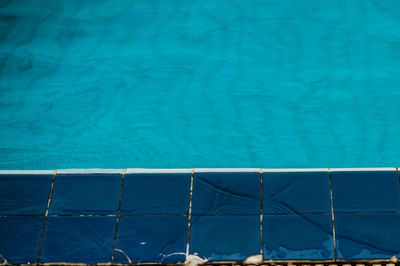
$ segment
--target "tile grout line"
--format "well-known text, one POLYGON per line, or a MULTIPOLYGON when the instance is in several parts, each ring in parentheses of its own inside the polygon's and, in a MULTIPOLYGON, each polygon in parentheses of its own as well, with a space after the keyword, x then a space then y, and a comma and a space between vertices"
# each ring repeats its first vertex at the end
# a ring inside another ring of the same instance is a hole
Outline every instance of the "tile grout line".
POLYGON ((54 172, 50 188, 49 195, 46 207, 46 210, 44 216, 44 220, 41 235, 39 247, 37 258, 37 264, 41 263, 40 262, 40 257, 41 255, 44 238, 45 231, 47 223, 48 215, 52 196, 55 180, 57 174, 57 170, 54 170, 54 172))
POLYGON ((260 167, 260 253, 263 259, 263 171, 260 167))
POLYGON ((399 185, 400 187, 400 174, 398 169, 396 166, 396 170, 398 177, 399 185))
POLYGON ((333 246, 334 250, 334 260, 337 261, 337 254, 336 239, 335 220, 334 208, 333 197, 333 192, 332 179, 332 175, 330 167, 328 170, 329 174, 330 190, 331 211, 332 225, 333 246))
POLYGON ((192 208, 193 190, 193 186, 195 169, 193 167, 191 175, 190 188, 189 206, 188 215, 188 232, 187 236, 186 255, 186 260, 187 260, 189 255, 190 241, 191 222, 192 212, 192 208))
POLYGON ((114 236, 113 243, 112 251, 111 256, 111 264, 114 264, 114 258, 116 245, 116 241, 118 233, 119 222, 120 218, 120 213, 122 201, 123 188, 126 171, 128 169, 124 169, 122 173, 121 182, 120 192, 120 196, 119 201, 118 208, 116 216, 116 223, 114 236))

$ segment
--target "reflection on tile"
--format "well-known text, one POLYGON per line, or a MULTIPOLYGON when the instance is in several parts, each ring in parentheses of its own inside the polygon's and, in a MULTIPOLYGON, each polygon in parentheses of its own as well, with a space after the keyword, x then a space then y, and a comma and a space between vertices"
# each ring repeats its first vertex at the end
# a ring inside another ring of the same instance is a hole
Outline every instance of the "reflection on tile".
MULTIPOLYGON (((14 216, 12 217, 0 217, 0 253, 10 264, 17 264, 36 263, 44 220, 44 217, 36 216, 14 216)), ((4 262, 0 258, 0 263, 4 262)))
POLYGON ((57 175, 55 181, 49 214, 112 214, 117 212, 119 203, 121 183, 121 179, 122 175, 114 174, 85 174, 81 175, 57 175))
POLYGON ((189 207, 190 187, 191 177, 191 173, 183 173, 181 174, 127 174, 125 177, 122 200, 121 209, 121 214, 187 214, 189 207))
POLYGON ((264 215, 263 220, 263 238, 264 260, 322 260, 333 259, 333 255, 334 251, 333 246, 332 223, 330 214, 314 214, 310 215, 264 215))
POLYGON ((193 198, 193 206, 192 213, 205 215, 212 214, 243 214, 260 215, 260 173, 254 172, 249 173, 195 173, 194 177, 193 198))
POLYGON ((352 260, 359 259, 388 259, 394 256, 400 257, 400 213, 395 213, 387 214, 381 213, 379 214, 335 214, 335 221, 338 259, 343 259, 352 260))
POLYGON ((305 213, 316 212, 331 212, 329 172, 280 172, 278 173, 263 173, 263 213, 297 213, 301 212, 305 213))
POLYGON ((192 222, 190 236, 190 254, 197 254, 202 258, 206 258, 212 261, 241 261, 252 255, 259 254, 260 252, 260 216, 192 216, 192 222))
POLYGON ((55 217, 49 217, 47 223, 40 261, 44 263, 49 262, 84 263, 98 263, 111 261, 111 254, 116 223, 116 217, 94 217, 66 216, 59 216, 55 217))
POLYGON ((365 172, 332 172, 332 184, 334 204, 334 208, 335 212, 344 211, 400 211, 400 188, 398 176, 396 171, 375 171, 365 172))
MULTIPOLYGON (((187 216, 122 216, 119 222, 116 249, 122 250, 131 259, 133 263, 150 262, 176 263, 185 261, 185 255, 187 238, 188 224, 188 220, 187 216)), ((120 263, 129 263, 122 253, 115 251, 115 262, 120 263)))
POLYGON ((1 190, 0 197, 0 214, 12 214, 35 215, 44 215, 46 208, 53 175, 0 175, 0 186, 1 190))

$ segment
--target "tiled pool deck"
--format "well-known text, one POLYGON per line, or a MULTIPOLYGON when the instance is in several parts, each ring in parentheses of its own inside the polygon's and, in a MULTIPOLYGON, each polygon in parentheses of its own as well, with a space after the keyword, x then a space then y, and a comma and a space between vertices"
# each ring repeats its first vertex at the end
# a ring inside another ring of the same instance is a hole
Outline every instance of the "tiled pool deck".
POLYGON ((373 168, 369 169, 129 169, 105 170, 101 169, 41 171, 0 171, 0 255, 9 263, 52 263, 56 262, 77 263, 173 263, 184 262, 188 254, 195 254, 211 262, 230 261, 240 262, 253 255, 261 254, 264 261, 356 261, 380 259, 387 260, 394 256, 400 257, 400 180, 397 168, 373 168))

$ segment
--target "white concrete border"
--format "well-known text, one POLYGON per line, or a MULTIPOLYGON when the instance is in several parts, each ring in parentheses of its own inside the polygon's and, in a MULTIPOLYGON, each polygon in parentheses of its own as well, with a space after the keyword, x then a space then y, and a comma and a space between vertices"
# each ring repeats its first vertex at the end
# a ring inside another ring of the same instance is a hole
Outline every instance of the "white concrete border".
POLYGON ((38 175, 54 175, 55 171, 53 170, 0 170, 0 175, 38 175))
POLYGON ((123 170, 124 169, 59 169, 61 170, 57 170, 57 174, 122 174, 123 170))
POLYGON ((192 169, 155 169, 137 168, 129 168, 126 170, 126 174, 135 174, 152 173, 192 173, 192 169))
POLYGON ((208 172, 217 173, 221 172, 226 173, 245 172, 260 172, 260 168, 194 168, 195 173, 204 173, 208 172))
POLYGON ((285 168, 279 169, 280 168, 276 169, 262 169, 262 171, 266 173, 271 172, 328 172, 329 170, 329 168, 285 168))
POLYGON ((348 171, 396 171, 396 168, 394 167, 384 167, 380 168, 333 168, 329 169, 333 172, 348 171))
MULTIPOLYGON (((209 172, 218 173, 251 172, 260 172, 261 169, 264 173, 273 172, 325 172, 329 171, 333 172, 350 171, 396 171, 396 167, 383 167, 381 168, 278 168, 274 169, 262 168, 212 168, 165 169, 132 168, 126 169, 126 174, 145 173, 191 173, 193 169, 195 173, 204 173, 209 172)), ((71 169, 49 170, 0 170, 0 175, 47 175, 45 174, 53 175, 55 170, 59 174, 122 174, 125 169, 108 169, 94 168, 92 169, 71 169)))

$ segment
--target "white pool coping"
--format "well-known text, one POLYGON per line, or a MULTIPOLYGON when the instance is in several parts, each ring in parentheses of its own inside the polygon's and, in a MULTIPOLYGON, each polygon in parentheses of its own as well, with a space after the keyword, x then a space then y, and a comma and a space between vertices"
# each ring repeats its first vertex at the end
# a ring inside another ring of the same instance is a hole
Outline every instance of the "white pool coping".
POLYGON ((114 169, 104 169, 100 168, 84 169, 69 169, 47 170, 0 170, 0 175, 43 175, 64 174, 121 174, 125 172, 126 174, 161 173, 205 173, 209 172, 216 173, 234 173, 257 172, 278 172, 276 173, 285 172, 322 172, 361 171, 397 171, 397 167, 372 167, 370 168, 198 168, 176 169, 160 169, 138 168, 114 169))

